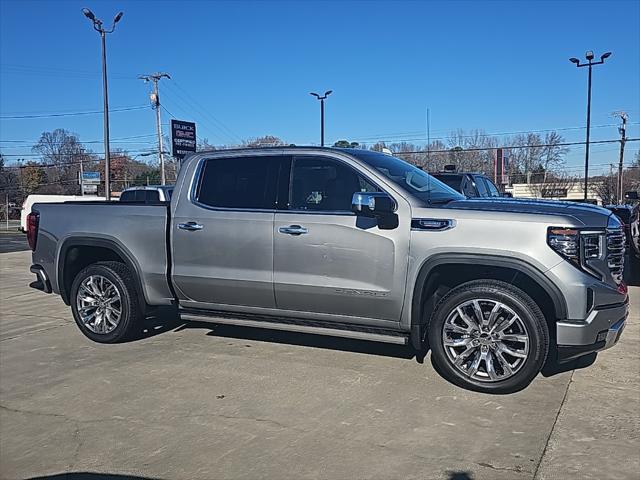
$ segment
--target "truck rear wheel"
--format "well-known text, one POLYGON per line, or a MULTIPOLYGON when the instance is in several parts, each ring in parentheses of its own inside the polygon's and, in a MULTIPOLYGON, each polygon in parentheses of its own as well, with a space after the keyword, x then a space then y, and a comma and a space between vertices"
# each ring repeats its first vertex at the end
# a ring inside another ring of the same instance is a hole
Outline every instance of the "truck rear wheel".
POLYGON ((516 392, 526 387, 540 371, 546 359, 549 346, 549 333, 545 318, 537 304, 523 291, 507 283, 493 280, 476 280, 461 285, 451 290, 438 304, 433 312, 429 326, 429 341, 435 366, 445 378, 461 387, 486 393, 503 394, 516 392))
POLYGON ((70 302, 73 315, 76 322, 83 334, 92 340, 101 343, 117 343, 129 338, 142 315, 139 307, 138 298, 133 276, 127 267, 119 262, 107 261, 90 265, 79 272, 72 284, 70 302))

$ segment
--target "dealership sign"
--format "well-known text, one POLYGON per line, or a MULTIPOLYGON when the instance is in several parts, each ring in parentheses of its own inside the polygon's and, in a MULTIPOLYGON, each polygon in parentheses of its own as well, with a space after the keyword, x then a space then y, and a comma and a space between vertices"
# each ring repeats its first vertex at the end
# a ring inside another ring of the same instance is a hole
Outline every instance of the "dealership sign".
POLYGON ((568 193, 568 189, 566 188, 544 188, 541 192, 541 196, 544 198, 566 198, 568 193))
POLYGON ((86 172, 82 172, 82 179, 81 183, 85 185, 98 185, 101 183, 100 172, 84 171, 86 172))
POLYGON ((196 151, 196 123, 177 120, 171 120, 171 130, 172 152, 173 158, 182 159, 187 155, 196 151))

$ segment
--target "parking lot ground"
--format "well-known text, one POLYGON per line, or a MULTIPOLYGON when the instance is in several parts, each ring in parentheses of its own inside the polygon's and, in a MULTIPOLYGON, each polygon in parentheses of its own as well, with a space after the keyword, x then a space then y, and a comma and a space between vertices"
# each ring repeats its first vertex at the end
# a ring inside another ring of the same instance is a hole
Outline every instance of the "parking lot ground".
POLYGON ((25 251, 29 249, 27 242, 26 235, 25 233, 14 231, 0 231, 0 254, 4 253, 21 251, 25 251))
POLYGON ((389 345, 200 323, 181 325, 169 314, 149 319, 139 340, 117 346, 91 343, 77 329, 67 306, 57 297, 28 289, 30 252, 0 253, 0 478, 22 479, 83 472, 163 479, 361 479, 559 479, 563 478, 636 479, 640 470, 640 288, 632 287, 630 322, 617 347, 601 353, 591 367, 536 379, 526 390, 509 396, 493 396, 464 391, 444 381, 427 361, 420 365, 406 349, 389 345))

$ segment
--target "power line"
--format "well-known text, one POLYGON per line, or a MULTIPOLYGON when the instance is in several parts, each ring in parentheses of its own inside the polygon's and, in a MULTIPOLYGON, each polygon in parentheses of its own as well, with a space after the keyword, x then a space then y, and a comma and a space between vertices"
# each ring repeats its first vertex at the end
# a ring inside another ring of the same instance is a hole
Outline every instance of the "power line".
POLYGON ((181 99, 181 103, 185 104, 195 111, 200 116, 201 120, 205 118, 213 123, 210 124, 215 127, 215 129, 220 132, 214 136, 221 138, 221 134, 231 140, 231 143, 240 143, 243 141, 229 129, 225 125, 206 109, 201 106, 196 100, 174 81, 169 89, 173 95, 181 99))
MULTIPOLYGON (((466 148, 458 151, 460 153, 474 151, 480 151, 495 150, 496 148, 511 149, 538 148, 564 146, 585 145, 587 142, 581 141, 579 142, 566 142, 551 144, 514 145, 510 146, 504 145, 489 147, 466 148)), ((419 150, 417 151, 405 151, 393 152, 394 155, 411 154, 427 154, 426 150, 419 150)), ((616 143, 620 140, 601 140, 597 141, 590 141, 591 144, 597 144, 616 143)), ((430 150, 430 153, 456 153, 457 151, 450 149, 439 150, 430 150)), ((625 141, 639 141, 640 138, 634 138, 632 139, 628 139, 625 141)))
MULTIPOLYGON (((431 137, 431 140, 447 140, 451 139, 476 138, 497 137, 511 135, 565 131, 576 130, 584 130, 586 126, 578 127, 566 127, 543 129, 504 132, 486 133, 481 133, 463 134, 459 136, 454 129, 448 136, 431 137)), ((392 142, 396 143, 414 141, 426 141, 424 136, 408 138, 394 138, 412 134, 412 132, 405 132, 405 133, 373 135, 369 136, 352 138, 355 140, 365 142, 392 142), (387 138, 379 138, 385 136, 387 138)), ((618 127, 616 124, 603 124, 590 127, 597 128, 618 127)), ((634 122, 627 125, 640 125, 640 122, 634 122)), ((414 132, 418 134, 423 132, 414 132)))
MULTIPOLYGON (((83 152, 79 153, 61 154, 62 157, 72 157, 82 155, 86 156, 97 155, 104 155, 104 152, 83 152)), ((58 167, 78 164, 78 166, 81 162, 71 162, 60 165, 61 164, 39 164, 29 165, 27 166, 40 167, 58 167)), ((130 154, 134 154, 150 153, 149 150, 136 149, 131 151, 125 151, 126 155, 117 153, 111 156, 117 158, 122 156, 126 156, 130 154)), ((3 157, 42 157, 42 154, 32 153, 34 154, 2 154, 3 157)), ((7 165, 3 168, 24 168, 24 165, 7 165)), ((103 161, 104 159, 89 160, 85 159, 83 162, 92 161, 103 161)), ((156 153, 153 150, 151 152, 156 153)))
MULTIPOLYGON (((207 110, 204 112, 215 122, 220 125, 222 129, 226 131, 230 136, 240 142, 243 140, 237 135, 223 122, 210 112, 207 110)), ((176 88, 183 92, 185 96, 194 100, 187 90, 181 87, 181 85, 176 82, 175 83, 176 88)))
MULTIPOLYGON (((114 141, 119 141, 135 139, 150 137, 157 135, 154 133, 153 134, 149 134, 130 136, 116 138, 110 139, 114 141)), ((1 140, 0 138, 0 143, 17 143, 30 144, 30 145, 38 143, 39 139, 37 140, 1 140)), ((83 141, 77 140, 77 143, 83 144, 90 143, 101 143, 103 140, 93 140, 83 141)), ((51 144, 63 144, 66 142, 62 141, 60 142, 48 142, 51 144)))
MULTIPOLYGON (((0 120, 15 119, 23 119, 46 118, 60 117, 89 115, 98 114, 103 114, 103 110, 99 110, 97 111, 74 112, 68 113, 42 114, 43 115, 20 115, 4 116, 0 116, 0 120)), ((123 107, 119 108, 115 108, 109 109, 109 113, 137 110, 145 109, 149 107, 145 105, 146 106, 123 107)))

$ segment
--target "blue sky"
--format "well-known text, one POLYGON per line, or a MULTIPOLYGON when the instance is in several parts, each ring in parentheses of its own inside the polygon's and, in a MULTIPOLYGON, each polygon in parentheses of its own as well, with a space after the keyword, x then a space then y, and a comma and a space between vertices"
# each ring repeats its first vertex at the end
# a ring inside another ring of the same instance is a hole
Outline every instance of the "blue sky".
MULTIPOLYGON (((560 131, 568 141, 584 140, 587 71, 569 64, 568 57, 583 57, 586 50, 614 52, 605 65, 594 68, 592 126, 615 124, 613 110, 627 110, 630 120, 629 137, 640 137, 640 1, 532 2, 345 2, 81 1, 0 1, 0 116, 101 110, 100 38, 79 10, 86 6, 105 21, 122 9, 125 15, 108 41, 110 108, 148 105, 149 86, 136 79, 138 74, 166 71, 173 77, 161 82, 161 101, 173 116, 198 123, 198 135, 217 145, 271 133, 297 145, 319 143, 319 108, 309 91, 334 90, 327 102, 326 143, 344 138, 372 143, 377 139, 425 140, 425 108, 431 110, 431 137, 441 137, 456 129, 483 129, 489 133, 579 127, 560 131)), ((29 119, 0 119, 0 144, 3 154, 24 154, 43 131, 61 127, 75 132, 96 151, 101 151, 102 115, 29 119)), ((154 148, 155 116, 150 108, 111 113, 112 144, 135 152, 154 148)), ((593 173, 617 161, 618 144, 592 145, 593 173)), ((568 167, 578 170, 583 161, 584 148, 575 146, 567 158, 568 167)), ((619 138, 615 127, 593 128, 592 139, 619 138)), ((640 144, 628 143, 628 163, 640 144)), ((170 116, 163 110, 164 124, 170 116)))

